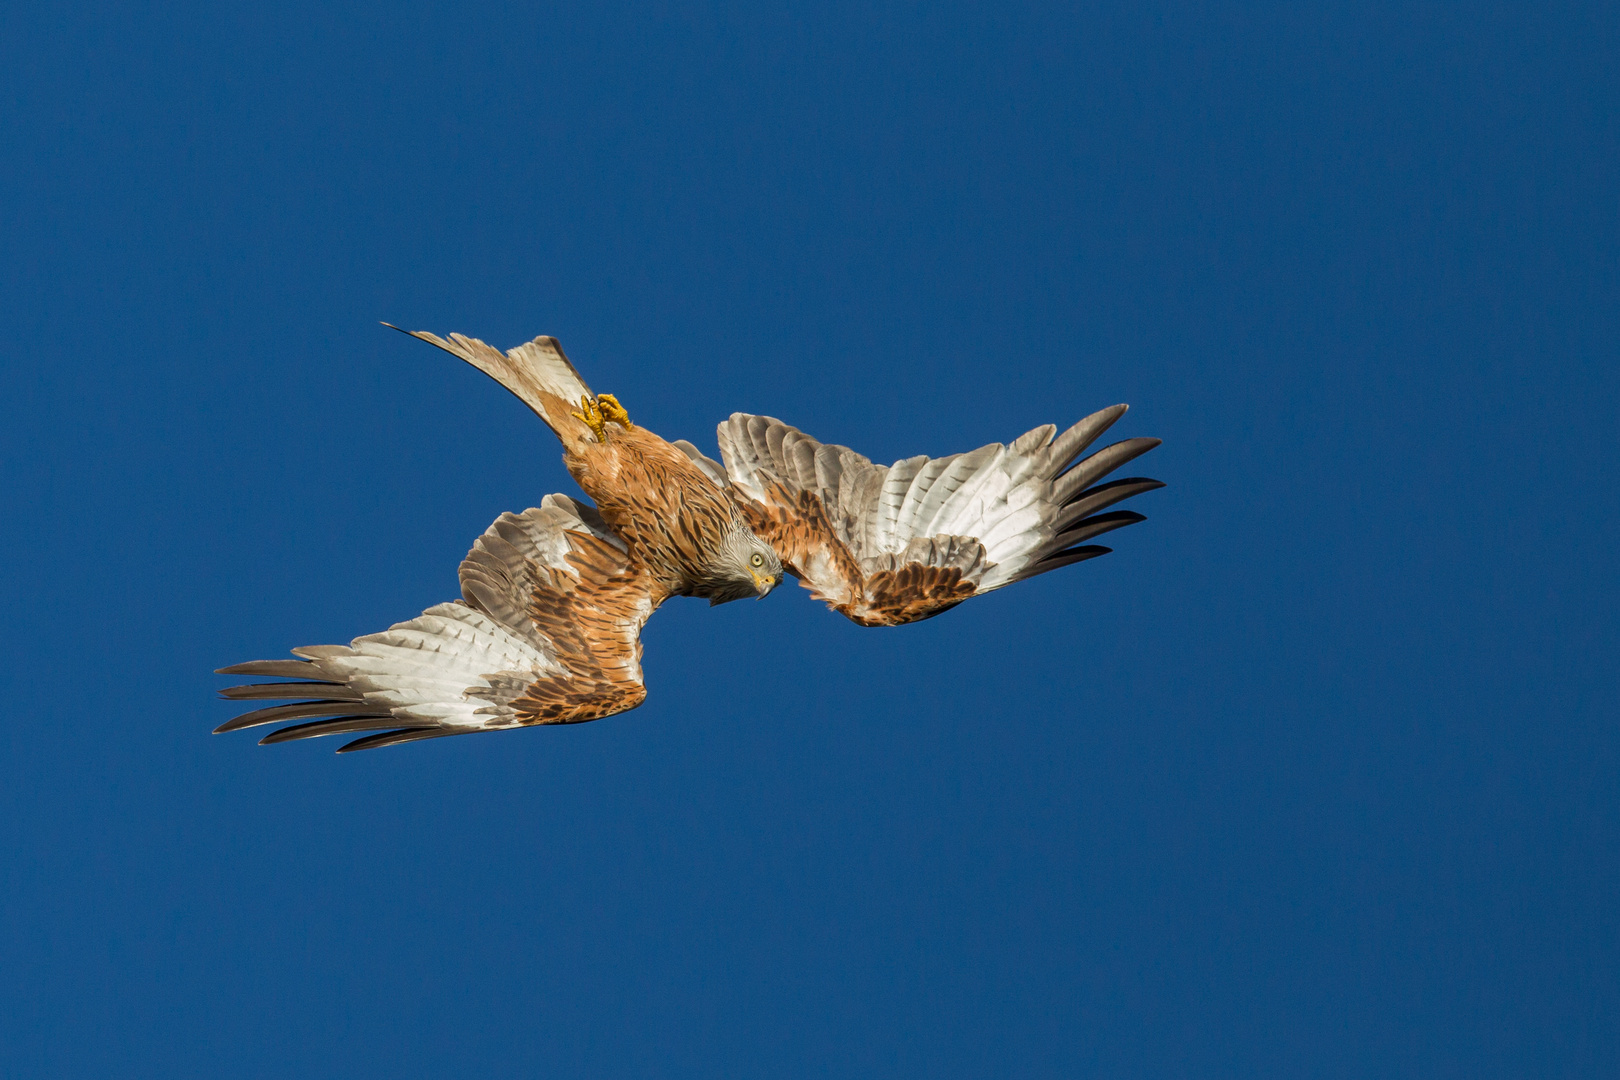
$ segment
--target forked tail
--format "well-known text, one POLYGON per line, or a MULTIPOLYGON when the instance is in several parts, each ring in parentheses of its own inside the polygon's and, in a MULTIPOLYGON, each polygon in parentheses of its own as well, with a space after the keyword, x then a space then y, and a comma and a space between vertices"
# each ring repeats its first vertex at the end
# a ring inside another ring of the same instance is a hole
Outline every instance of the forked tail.
POLYGON ((573 413, 580 408, 581 397, 596 397, 566 356, 555 338, 543 335, 504 353, 480 340, 452 333, 447 340, 429 332, 402 331, 451 353, 487 374, 529 406, 554 432, 569 450, 588 437, 591 429, 573 413))

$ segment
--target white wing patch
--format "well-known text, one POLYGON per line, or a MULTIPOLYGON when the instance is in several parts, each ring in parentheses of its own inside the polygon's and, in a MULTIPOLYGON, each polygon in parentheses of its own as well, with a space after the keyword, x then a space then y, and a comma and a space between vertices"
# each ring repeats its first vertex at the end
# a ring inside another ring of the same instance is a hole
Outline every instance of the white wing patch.
POLYGON ((1127 410, 1119 405, 1092 414, 1058 435, 1055 425, 1041 425, 1007 444, 998 443, 932 460, 922 455, 881 467, 846 447, 821 443, 775 418, 737 413, 718 427, 718 438, 726 473, 737 491, 762 504, 772 483, 783 484, 791 493, 810 492, 820 503, 834 532, 866 575, 914 563, 926 567, 958 567, 980 593, 1110 550, 1082 545, 1087 539, 1143 519, 1132 512, 1098 513, 1125 498, 1164 485, 1141 477, 1093 487, 1108 473, 1158 445, 1161 440, 1141 438, 1114 443, 1070 468, 1071 463, 1127 410))
MULTIPOLYGON (((247 713, 219 727, 220 732, 290 720, 306 721, 267 735, 265 743, 324 735, 375 732, 342 747, 346 751, 440 736, 523 726, 540 721, 514 704, 541 679, 565 686, 583 672, 571 669, 557 643, 540 630, 528 610, 540 587, 560 580, 566 593, 579 583, 579 571, 566 558, 574 549, 568 533, 582 533, 605 543, 609 553, 623 554, 624 542, 608 530, 595 508, 558 494, 521 514, 502 514, 477 541, 460 568, 464 600, 433 606, 417 617, 344 645, 294 648, 299 660, 257 661, 222 669, 220 673, 294 678, 299 681, 234 687, 222 692, 231 699, 308 698, 247 713)), ((612 642, 590 661, 616 663, 639 685, 640 670, 634 642, 612 642)), ((646 595, 629 598, 631 639, 655 606, 646 595)))

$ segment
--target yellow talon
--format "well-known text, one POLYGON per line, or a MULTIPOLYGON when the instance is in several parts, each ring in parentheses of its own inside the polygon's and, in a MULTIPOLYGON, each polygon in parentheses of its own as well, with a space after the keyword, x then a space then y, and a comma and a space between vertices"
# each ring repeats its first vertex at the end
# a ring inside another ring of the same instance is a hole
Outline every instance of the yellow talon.
POLYGON ((627 412, 622 406, 614 395, 601 393, 598 397, 598 406, 600 415, 605 422, 616 422, 622 425, 626 431, 632 430, 633 426, 627 412))
POLYGON ((605 444, 607 440, 605 427, 604 410, 588 396, 582 396, 580 401, 581 411, 571 413, 571 415, 581 420, 595 435, 598 442, 605 444))

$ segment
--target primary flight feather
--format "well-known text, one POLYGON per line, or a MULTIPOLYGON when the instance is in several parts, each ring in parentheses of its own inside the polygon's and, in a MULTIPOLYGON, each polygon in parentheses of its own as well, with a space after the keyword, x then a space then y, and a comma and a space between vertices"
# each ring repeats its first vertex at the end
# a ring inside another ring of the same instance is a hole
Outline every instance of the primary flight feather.
POLYGON ((1011 441, 937 459, 918 456, 884 467, 845 447, 823 444, 775 418, 736 413, 718 427, 722 465, 683 439, 672 443, 635 424, 613 395, 594 395, 553 338, 544 336, 504 353, 474 338, 413 333, 482 370, 525 402, 563 442, 565 466, 596 506, 553 493, 522 514, 503 513, 476 542, 459 569, 463 598, 346 645, 294 648, 296 659, 255 661, 220 669, 220 673, 292 680, 231 687, 222 693, 234 701, 292 701, 256 709, 220 725, 218 732, 296 720, 260 740, 269 743, 333 734, 359 735, 339 752, 478 731, 598 719, 634 708, 644 700, 639 630, 670 596, 703 596, 713 604, 766 595, 789 573, 835 610, 864 626, 892 626, 932 617, 974 596, 1111 550, 1087 541, 1144 518, 1108 507, 1163 484, 1143 477, 1101 482, 1109 473, 1160 444, 1158 439, 1132 438, 1080 457, 1128 408, 1120 404, 1087 416, 1061 434, 1047 424, 1011 441))

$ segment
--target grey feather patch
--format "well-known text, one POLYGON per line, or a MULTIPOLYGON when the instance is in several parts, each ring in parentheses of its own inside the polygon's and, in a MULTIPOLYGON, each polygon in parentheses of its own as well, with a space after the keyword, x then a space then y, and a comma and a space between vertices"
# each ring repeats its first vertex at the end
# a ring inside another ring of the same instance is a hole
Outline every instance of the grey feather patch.
POLYGON ((725 472, 721 464, 706 456, 693 444, 686 440, 675 440, 672 444, 688 456, 704 473, 707 477, 719 487, 725 487, 728 483, 725 472))
POLYGON ((474 551, 486 540, 498 540, 514 548, 527 560, 567 571, 566 556, 571 549, 565 533, 570 530, 587 532, 624 550, 623 541, 609 530, 594 506, 559 495, 547 495, 540 507, 527 509, 521 514, 503 513, 474 545, 474 551))
POLYGON ((789 476, 783 449, 783 444, 789 433, 796 432, 791 428, 780 423, 767 425, 764 432, 765 445, 769 455, 768 459, 775 473, 779 476, 789 476))
POLYGON ((861 573, 869 576, 884 571, 894 571, 911 564, 949 569, 959 569, 969 581, 985 564, 985 548, 977 539, 970 537, 938 535, 929 537, 912 537, 901 551, 869 556, 860 560, 861 573))
POLYGON ((609 529, 599 510, 591 503, 573 498, 565 494, 555 493, 544 497, 541 505, 543 509, 557 509, 572 515, 589 532, 597 538, 613 542, 622 549, 623 541, 609 529))
MULTIPOLYGON (((534 673, 500 672, 482 676, 488 687, 469 688, 466 693, 469 698, 479 698, 490 701, 493 707, 503 712, 510 703, 525 694, 537 679, 534 673)), ((495 722, 487 726, 499 726, 495 722)))
POLYGON ((462 576, 463 593, 467 603, 513 631, 537 648, 546 644, 545 640, 537 633, 523 608, 510 580, 495 582, 482 578, 477 574, 464 569, 462 576))
POLYGON ((953 462, 953 458, 948 457, 925 461, 911 479, 896 517, 894 528, 900 537, 908 537, 919 532, 918 525, 921 512, 931 493, 953 462))
POLYGON ((835 446, 820 445, 815 452, 814 459, 815 480, 821 498, 826 502, 826 493, 837 490, 844 467, 844 454, 835 446))
POLYGON ((786 464, 793 482, 802 489, 813 489, 816 481, 815 458, 820 445, 807 436, 794 432, 794 437, 784 443, 788 460, 786 464))
POLYGON ((486 533, 475 545, 461 565, 458 574, 466 602, 524 639, 538 650, 545 651, 550 645, 537 631, 527 613, 527 605, 533 590, 532 569, 535 564, 518 549, 501 538, 486 533))

